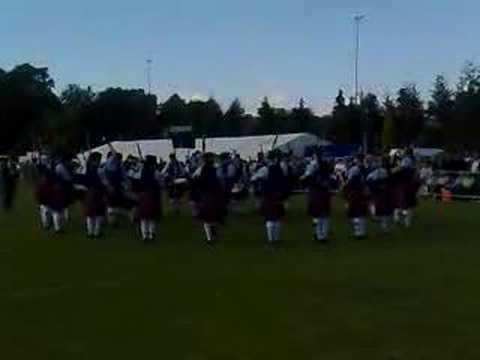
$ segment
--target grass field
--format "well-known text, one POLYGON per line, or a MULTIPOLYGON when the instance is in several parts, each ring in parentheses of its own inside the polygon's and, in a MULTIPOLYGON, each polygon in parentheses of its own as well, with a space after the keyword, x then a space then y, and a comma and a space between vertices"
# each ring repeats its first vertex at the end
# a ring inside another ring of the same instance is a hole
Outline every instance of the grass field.
POLYGON ((140 244, 129 225, 109 232, 107 238, 97 241, 84 238, 78 214, 64 236, 53 236, 40 232, 30 195, 21 193, 15 214, 0 217, 0 359, 220 359, 409 359, 480 359, 480 204, 461 203, 442 205, 424 201, 419 209, 414 230, 397 230, 385 237, 372 227, 368 239, 359 242, 349 239, 347 223, 340 204, 336 204, 333 227, 334 239, 329 249, 320 248, 312 243, 310 220, 304 214, 303 198, 299 198, 292 204, 283 234, 284 244, 277 252, 268 251, 262 244, 264 231, 261 220, 249 207, 230 219, 222 234, 222 242, 212 253, 202 245, 202 235, 186 210, 180 217, 168 213, 161 227, 161 237, 155 245, 140 244))

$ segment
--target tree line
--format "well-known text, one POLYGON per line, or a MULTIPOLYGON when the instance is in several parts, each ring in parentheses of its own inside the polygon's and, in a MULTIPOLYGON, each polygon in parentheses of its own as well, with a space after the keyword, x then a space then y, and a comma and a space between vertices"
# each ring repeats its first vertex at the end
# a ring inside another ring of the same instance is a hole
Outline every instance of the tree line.
POLYGON ((295 107, 288 109, 274 106, 265 97, 254 115, 248 114, 237 97, 225 110, 213 97, 206 100, 186 100, 176 93, 160 104, 155 95, 148 94, 142 89, 130 89, 111 87, 99 92, 74 84, 68 85, 59 95, 55 90, 55 84, 47 68, 24 64, 15 67, 9 71, 0 70, 0 153, 19 153, 45 146, 64 150, 77 151, 99 145, 107 141, 160 138, 168 136, 168 129, 173 126, 189 125, 196 137, 231 136, 309 132, 339 144, 363 144, 365 140, 370 150, 380 150, 392 147, 413 145, 454 149, 478 149, 480 145, 480 67, 473 63, 467 63, 453 88, 441 74, 434 79, 428 99, 424 100, 414 83, 401 86, 394 96, 387 96, 381 99, 374 93, 362 94, 358 101, 346 97, 343 91, 339 89, 331 114, 317 116, 302 98, 295 107))

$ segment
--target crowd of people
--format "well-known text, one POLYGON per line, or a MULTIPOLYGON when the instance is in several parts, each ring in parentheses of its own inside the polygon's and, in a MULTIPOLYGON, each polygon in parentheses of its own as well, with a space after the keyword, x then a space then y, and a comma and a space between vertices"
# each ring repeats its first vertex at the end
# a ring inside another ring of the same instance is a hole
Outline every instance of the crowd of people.
POLYGON ((18 167, 16 163, 12 158, 4 156, 0 156, 0 210, 4 212, 9 212, 12 208, 18 180, 19 176, 19 171, 18 167))
POLYGON ((38 207, 40 223, 44 230, 62 234, 70 216, 69 210, 75 202, 80 202, 83 210, 86 236, 96 238, 103 236, 110 226, 115 227, 121 219, 128 218, 137 226, 139 237, 147 243, 156 239, 157 226, 162 220, 164 194, 166 194, 174 211, 178 211, 183 201, 190 203, 193 216, 201 225, 208 245, 214 245, 219 239, 219 228, 237 206, 253 196, 259 212, 265 220, 266 243, 272 245, 280 243, 282 223, 287 214, 286 204, 296 192, 306 193, 308 215, 312 218, 314 239, 320 243, 327 243, 330 236, 330 219, 332 211, 332 197, 336 194, 343 195, 354 238, 361 238, 367 236, 367 217, 372 216, 382 231, 389 232, 394 222, 410 228, 421 182, 413 152, 407 148, 400 157, 366 156, 360 155, 345 160, 341 163, 323 156, 321 149, 312 149, 307 156, 300 158, 273 150, 267 154, 259 153, 256 159, 245 160, 235 153, 216 154, 196 152, 188 156, 184 162, 179 161, 173 153, 167 163, 151 155, 129 156, 125 159, 112 146, 105 160, 100 153, 93 152, 81 160, 44 152, 33 160, 35 197, 38 207))

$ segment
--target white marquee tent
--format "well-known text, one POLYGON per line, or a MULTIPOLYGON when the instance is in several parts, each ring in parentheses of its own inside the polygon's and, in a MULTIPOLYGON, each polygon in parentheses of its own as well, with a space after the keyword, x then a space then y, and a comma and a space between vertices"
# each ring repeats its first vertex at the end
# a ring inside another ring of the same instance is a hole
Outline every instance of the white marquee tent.
MULTIPOLYGON (((205 140, 205 151, 217 153, 228 152, 236 152, 244 159, 255 158, 258 152, 262 151, 267 152, 273 149, 277 149, 285 152, 290 151, 299 156, 303 155, 306 148, 315 145, 327 145, 331 143, 320 139, 313 134, 299 133, 297 134, 270 135, 260 136, 236 137, 196 139, 195 149, 178 149, 174 150, 172 141, 168 139, 152 140, 124 141, 116 141, 111 144, 116 151, 122 153, 124 157, 131 155, 138 156, 138 148, 140 148, 142 155, 154 155, 162 158, 166 160, 171 153, 176 152, 178 159, 183 160, 189 153, 199 150, 201 151, 205 140)), ((105 158, 110 149, 107 144, 90 150, 100 152, 105 158)))

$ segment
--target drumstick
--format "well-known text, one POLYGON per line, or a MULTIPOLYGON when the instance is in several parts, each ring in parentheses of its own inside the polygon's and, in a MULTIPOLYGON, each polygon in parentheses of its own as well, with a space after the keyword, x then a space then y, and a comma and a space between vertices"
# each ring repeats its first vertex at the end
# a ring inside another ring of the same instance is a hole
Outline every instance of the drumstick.
POLYGON ((137 142, 136 144, 137 150, 140 160, 142 161, 144 160, 142 152, 139 144, 137 142))
POLYGON ((117 153, 117 152, 111 143, 112 142, 107 142, 107 145, 111 151, 115 154, 117 153))

